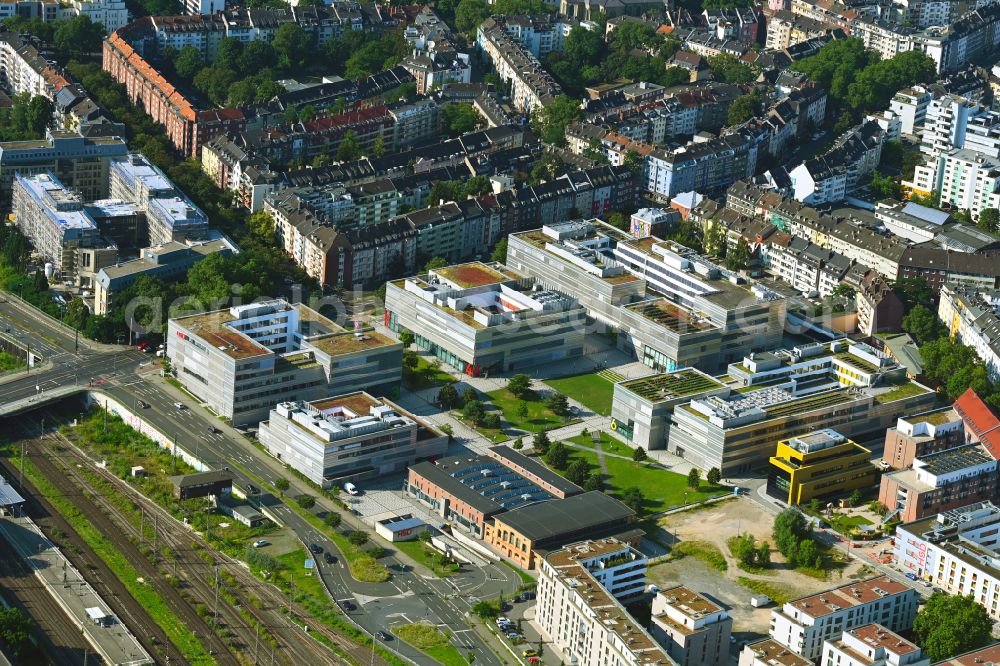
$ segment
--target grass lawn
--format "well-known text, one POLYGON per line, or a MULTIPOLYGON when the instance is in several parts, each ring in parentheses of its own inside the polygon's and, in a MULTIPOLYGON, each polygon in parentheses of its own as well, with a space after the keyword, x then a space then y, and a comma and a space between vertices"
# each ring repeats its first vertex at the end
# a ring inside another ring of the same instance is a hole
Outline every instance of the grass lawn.
POLYGON ((466 419, 462 413, 458 411, 453 411, 452 416, 461 421, 484 437, 488 439, 494 444, 498 444, 509 440, 511 438, 501 429, 490 429, 475 425, 470 420, 466 419))
MULTIPOLYGON (((316 599, 326 599, 326 593, 322 583, 314 570, 305 569, 304 564, 307 557, 304 547, 281 555, 276 558, 282 566, 290 575, 296 589, 316 599)), ((311 553, 308 558, 313 559, 311 553)))
POLYGON ((26 367, 26 363, 19 358, 6 352, 0 352, 0 373, 10 372, 24 369, 26 367))
POLYGON ((782 605, 788 601, 800 597, 801 593, 797 591, 792 587, 784 584, 768 581, 763 581, 743 576, 739 576, 736 581, 756 594, 762 594, 768 596, 778 605, 782 605))
MULTIPOLYGON (((626 444, 605 433, 602 432, 600 436, 601 447, 604 452, 630 458, 633 454, 633 449, 626 444)), ((592 432, 585 435, 578 435, 569 439, 570 442, 591 449, 595 449, 592 432)))
POLYGON ((728 567, 727 561, 721 551, 714 545, 708 542, 694 540, 696 541, 686 541, 678 543, 671 548, 671 553, 672 559, 677 559, 688 556, 693 557, 702 561, 707 565, 719 571, 726 571, 728 567))
POLYGON ((456 647, 448 641, 448 637, 432 624, 425 623, 408 624, 392 626, 392 631, 403 640, 429 655, 438 663, 448 666, 467 666, 468 663, 456 647))
POLYGON ((403 382, 407 389, 422 389, 434 386, 439 386, 448 383, 453 383, 457 381, 454 377, 420 356, 417 356, 417 366, 413 368, 403 365, 403 382))
POLYGON ((556 379, 546 380, 546 384, 555 390, 582 404, 591 410, 598 414, 606 416, 611 413, 614 384, 604 377, 593 372, 556 379))
MULTIPOLYGON (((607 472, 604 479, 606 492, 620 497, 625 488, 638 487, 645 497, 644 509, 646 513, 657 513, 689 503, 697 502, 711 497, 729 493, 728 489, 718 486, 713 486, 703 481, 696 492, 688 488, 686 476, 644 463, 636 463, 630 460, 609 456, 604 457, 607 472)), ((588 464, 593 472, 599 469, 596 452, 592 450, 576 449, 568 446, 570 463, 576 459, 584 459, 588 464)))
POLYGON ((419 540, 403 541, 394 543, 393 546, 416 561, 430 569, 439 577, 447 577, 459 571, 460 566, 454 562, 442 563, 441 558, 442 554, 424 542, 419 540))
POLYGON ((555 414, 541 400, 529 400, 523 401, 527 409, 527 416, 523 417, 518 413, 522 402, 505 388, 486 394, 494 406, 502 412, 504 418, 511 427, 530 432, 536 432, 554 428, 574 422, 572 419, 565 419, 555 414))
POLYGON ((529 574, 514 565, 508 561, 502 559, 501 562, 509 568, 516 572, 520 578, 523 586, 534 586, 537 584, 537 580, 529 574))
POLYGON ((857 515, 853 516, 849 515, 835 515, 833 518, 828 520, 832 528, 843 535, 848 536, 858 528, 864 525, 870 525, 873 523, 865 517, 857 515))

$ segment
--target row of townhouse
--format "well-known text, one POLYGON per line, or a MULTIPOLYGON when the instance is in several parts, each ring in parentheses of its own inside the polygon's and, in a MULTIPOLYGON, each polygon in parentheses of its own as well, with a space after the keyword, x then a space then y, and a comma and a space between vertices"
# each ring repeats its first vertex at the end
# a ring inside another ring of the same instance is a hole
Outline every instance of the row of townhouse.
MULTIPOLYGON (((441 168, 458 168, 453 177, 475 175, 481 172, 470 173, 467 163, 479 165, 485 160, 484 171, 492 175, 488 162, 496 154, 523 155, 530 152, 530 134, 519 128, 505 125, 468 133, 460 137, 416 149, 389 151, 381 157, 365 157, 356 161, 333 166, 283 171, 272 165, 273 154, 268 152, 273 145, 267 138, 269 134, 258 132, 222 135, 210 141, 202 151, 202 169, 218 187, 236 192, 238 203, 253 211, 260 210, 267 196, 286 187, 311 187, 333 185, 372 184, 363 198, 371 199, 374 207, 388 210, 403 204, 414 206, 412 202, 387 191, 377 196, 374 182, 386 177, 418 176, 418 180, 431 181, 441 168)), ((362 225, 388 217, 373 209, 370 216, 359 201, 358 206, 358 223, 362 225)), ((406 134, 412 137, 417 132, 411 131, 406 134)))
POLYGON ((511 86, 510 98, 514 108, 525 113, 536 111, 550 103, 563 92, 561 87, 550 74, 546 71, 532 51, 508 31, 504 17, 487 18, 478 28, 476 44, 478 48, 495 69, 500 79, 511 86))
POLYGON ((866 177, 876 169, 880 161, 886 134, 876 121, 866 121, 843 134, 826 153, 809 159, 790 169, 781 166, 770 174, 770 180, 775 188, 788 194, 797 200, 813 205, 820 205, 840 202, 857 188, 867 182, 866 177))
POLYGON ((302 191, 276 193, 267 199, 264 208, 275 219, 278 241, 282 248, 313 277, 327 285, 351 286, 381 281, 414 269, 419 260, 441 257, 451 262, 481 254, 508 233, 566 221, 581 211, 600 215, 634 206, 638 196, 635 175, 627 168, 607 166, 569 173, 546 183, 455 202, 445 202, 364 226, 357 225, 348 217, 354 215, 346 198, 351 191, 345 188, 339 198, 334 199, 329 189, 313 200, 301 197, 302 191))
POLYGON ((997 288, 1000 269, 996 260, 998 253, 990 246, 975 252, 954 250, 949 243, 942 246, 915 245, 904 239, 878 230, 872 221, 834 213, 823 212, 776 192, 770 191, 739 181, 728 190, 727 205, 745 214, 760 217, 769 221, 780 230, 802 237, 822 247, 839 253, 859 264, 868 266, 890 281, 905 278, 924 278, 935 292, 949 282, 987 289, 997 288))
POLYGON ((782 50, 817 37, 828 35, 834 30, 839 29, 826 22, 795 14, 791 11, 782 9, 771 15, 768 19, 765 46, 768 49, 782 50))
POLYGON ((113 136, 124 136, 124 126, 109 119, 102 108, 95 103, 80 85, 72 81, 58 65, 46 57, 42 46, 37 40, 12 32, 2 32, 0 36, 0 84, 12 94, 26 94, 43 96, 51 100, 55 106, 54 117, 60 127, 90 135, 113 136))
MULTIPOLYGON (((917 50, 932 58, 939 73, 958 71, 981 56, 987 54, 1000 43, 1000 5, 993 3, 981 6, 950 22, 932 24, 928 27, 919 29, 867 17, 852 22, 851 34, 864 42, 866 48, 877 51, 884 60, 903 52, 917 50)), ((924 20, 939 20, 941 16, 932 11, 924 20)))
POLYGON ((726 125, 728 111, 733 102, 745 93, 744 87, 723 82, 701 81, 690 85, 664 88, 651 83, 641 82, 627 86, 608 84, 590 98, 583 101, 583 120, 599 125, 615 127, 621 132, 652 143, 660 143, 672 136, 693 134, 700 130, 717 131, 726 125))

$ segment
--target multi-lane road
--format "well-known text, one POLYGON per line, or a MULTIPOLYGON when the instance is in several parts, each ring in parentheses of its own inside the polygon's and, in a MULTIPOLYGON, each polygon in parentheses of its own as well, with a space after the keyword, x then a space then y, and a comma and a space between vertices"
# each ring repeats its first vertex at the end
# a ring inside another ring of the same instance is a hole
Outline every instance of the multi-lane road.
MULTIPOLYGON (((43 365, 0 382, 0 404, 12 404, 48 390, 76 385, 84 388, 90 386, 129 407, 141 400, 150 406, 137 411, 145 421, 168 436, 174 437, 182 449, 196 456, 210 468, 228 467, 242 489, 283 476, 291 481, 290 496, 311 491, 282 470, 282 466, 252 445, 243 434, 227 426, 193 400, 162 380, 149 355, 130 348, 93 344, 75 337, 73 332, 6 294, 0 297, 0 330, 43 357, 43 365), (183 402, 187 408, 179 410, 174 403, 183 402)), ((448 580, 422 576, 392 555, 382 560, 394 572, 390 582, 374 584, 356 581, 345 567, 343 556, 333 566, 317 557, 316 566, 330 593, 338 602, 349 601, 356 607, 347 615, 371 635, 398 622, 426 620, 448 629, 456 646, 465 654, 473 653, 477 663, 500 666, 501 660, 481 636, 471 629, 465 618, 476 599, 504 594, 509 597, 521 582, 517 574, 501 564, 466 571, 448 580)), ((272 513, 306 545, 316 543, 335 553, 338 549, 298 513, 272 494, 264 493, 251 498, 272 513)), ((430 666, 437 662, 402 641, 392 640, 385 645, 413 662, 430 666)), ((352 515, 344 515, 344 528, 364 528, 352 515)), ((322 497, 314 510, 319 515, 330 508, 322 497)))

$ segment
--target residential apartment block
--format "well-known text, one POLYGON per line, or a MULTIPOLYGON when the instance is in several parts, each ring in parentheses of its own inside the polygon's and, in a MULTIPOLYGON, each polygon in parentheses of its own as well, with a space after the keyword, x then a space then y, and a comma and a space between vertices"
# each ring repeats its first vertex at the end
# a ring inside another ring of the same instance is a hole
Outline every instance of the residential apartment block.
POLYGON ((767 638, 756 642, 745 645, 739 655, 739 666, 814 666, 812 661, 801 656, 792 651, 786 646, 771 638, 767 638))
POLYGON ((536 621, 546 639, 563 661, 581 666, 598 666, 609 662, 630 664, 634 666, 668 666, 676 663, 642 626, 632 617, 621 603, 629 598, 607 586, 609 574, 619 574, 644 582, 646 563, 645 558, 628 546, 613 539, 578 543, 546 554, 539 566, 536 621))
POLYGON ((141 154, 131 153, 126 158, 113 161, 110 165, 109 191, 112 198, 131 202, 145 213, 149 243, 157 245, 189 238, 204 237, 208 230, 208 216, 188 199, 184 193, 178 190, 162 171, 141 154))
POLYGON ((952 595, 971 596, 994 619, 1000 618, 1000 569, 997 565, 997 531, 1000 526, 1000 510, 991 502, 981 502, 897 526, 893 552, 895 565, 905 572, 913 574, 952 595))
POLYGON ((532 278, 518 274, 500 265, 491 266, 475 262, 432 270, 428 274, 387 283, 385 321, 391 331, 412 331, 416 343, 450 365, 472 376, 528 369, 550 362, 573 358, 582 354, 586 312, 576 300, 556 291, 545 289, 532 278))
POLYGON ((844 631, 840 638, 825 641, 821 666, 930 666, 930 660, 917 645, 880 625, 875 623, 844 631))
POLYGON ((984 364, 992 380, 996 381, 1000 376, 1000 293, 992 291, 979 291, 959 286, 946 285, 941 287, 938 309, 938 316, 948 329, 950 336, 960 343, 973 348, 984 364))
POLYGON ((117 257, 117 249, 102 238, 96 223, 84 208, 83 199, 78 193, 68 190, 51 173, 27 177, 17 176, 14 185, 11 209, 15 224, 29 240, 36 253, 53 266, 55 278, 62 280, 71 280, 78 284, 90 288, 95 273, 103 266, 84 266, 82 260, 91 256, 79 250, 87 248, 104 250, 98 254, 100 263, 113 263, 117 257))
POLYGON ((227 237, 211 229, 205 238, 199 240, 187 239, 182 242, 174 241, 141 249, 139 258, 106 266, 99 270, 93 284, 95 314, 107 315, 114 303, 114 297, 135 284, 139 277, 146 276, 153 277, 168 283, 179 281, 186 277, 188 269, 200 260, 217 253, 226 256, 240 252, 239 247, 227 237))
POLYGON ((658 591, 652 600, 650 634, 680 666, 722 666, 728 663, 730 643, 733 622, 726 608, 681 584, 658 591))
POLYGON ((561 87, 543 67, 534 53, 517 37, 509 32, 503 17, 493 17, 485 20, 477 29, 476 45, 496 70, 500 79, 511 86, 511 103, 516 110, 526 113, 536 111, 548 104, 562 93, 561 87))
POLYGON ((959 446, 965 443, 963 423, 962 418, 950 407, 915 415, 900 417, 894 427, 890 427, 886 431, 883 459, 892 469, 900 470, 910 467, 915 459, 959 446))
POLYGON ((846 631, 874 623, 896 632, 908 630, 912 625, 920 598, 919 593, 912 588, 887 577, 883 576, 854 582, 823 592, 788 602, 772 612, 770 635, 772 639, 806 659, 817 660, 822 656, 825 641, 838 638, 846 631))
POLYGON ((331 488, 348 481, 393 474, 404 470, 413 463, 445 454, 449 445, 447 435, 387 399, 377 399, 362 390, 355 393, 308 402, 302 401, 279 403, 271 410, 268 419, 260 424, 258 439, 270 454, 324 488, 331 488))
POLYGON ((172 370, 184 388, 205 402, 213 411, 239 425, 253 424, 266 419, 274 404, 295 400, 315 400, 332 395, 341 395, 363 389, 373 392, 379 389, 390 390, 401 381, 402 345, 370 329, 346 330, 304 305, 275 300, 171 319, 168 326, 167 354, 172 370))
POLYGON ((78 191, 86 201, 108 197, 110 162, 128 156, 128 149, 124 139, 116 137, 85 137, 75 132, 49 130, 44 140, 0 142, 0 196, 10 196, 15 175, 26 176, 50 173, 67 188, 78 191))

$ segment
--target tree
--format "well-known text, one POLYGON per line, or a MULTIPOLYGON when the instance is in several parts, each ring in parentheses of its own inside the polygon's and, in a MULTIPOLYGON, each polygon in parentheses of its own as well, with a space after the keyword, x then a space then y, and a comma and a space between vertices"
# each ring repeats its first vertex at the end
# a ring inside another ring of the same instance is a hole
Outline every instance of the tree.
POLYGON ((280 494, 283 498, 284 492, 288 490, 290 486, 289 482, 285 477, 280 477, 275 480, 274 484, 275 488, 279 490, 280 494))
POLYGON ((751 256, 751 251, 749 245, 745 239, 741 236, 738 241, 735 248, 727 253, 725 260, 726 268, 734 271, 745 270, 749 263, 751 256))
POLYGON ((589 466, 587 462, 581 458, 577 458, 571 462, 566 470, 565 477, 571 482, 581 487, 587 480, 590 475, 589 466))
POLYGON ((624 231, 629 229, 629 218, 620 212, 613 212, 608 215, 607 221, 611 226, 624 231))
POLYGON ((1000 232, 1000 211, 996 208, 985 208, 980 211, 979 218, 976 225, 981 229, 990 233, 996 233, 1000 232))
POLYGON ((508 247, 508 241, 505 235, 495 246, 491 255, 491 259, 496 262, 502 263, 506 263, 508 247))
POLYGON ((793 508, 788 508, 781 512, 774 520, 772 534, 777 548, 787 559, 793 560, 798 543, 806 539, 811 540, 811 533, 807 522, 801 512, 793 508))
POLYGON ((877 195, 884 198, 889 198, 899 200, 903 198, 903 189, 901 183, 891 177, 883 176, 877 170, 872 173, 871 189, 877 195))
POLYGON ((733 556, 738 560, 741 567, 746 569, 759 566, 757 560, 758 552, 755 539, 752 535, 747 533, 735 537, 730 543, 730 549, 733 556))
POLYGON ((628 150, 624 155, 622 164, 631 171, 638 174, 643 172, 644 166, 644 161, 641 155, 636 150, 628 150))
POLYGON ((506 387, 509 392, 517 398, 525 399, 531 396, 531 376, 523 373, 519 373, 514 375, 509 379, 506 387))
POLYGON ((462 397, 462 404, 464 405, 472 401, 478 400, 478 394, 471 386, 466 388, 463 392, 462 397))
POLYGON ((812 567, 818 569, 822 569, 823 563, 822 557, 819 546, 812 538, 800 540, 795 548, 793 556, 789 557, 789 561, 798 566, 812 567))
POLYGON ((545 456, 548 451, 550 444, 547 434, 543 431, 539 431, 534 436, 532 442, 533 448, 536 453, 541 456, 545 456))
POLYGON ((309 509, 315 506, 315 498, 312 496, 307 494, 303 494, 296 497, 296 502, 300 507, 305 509, 309 509))
POLYGON ((430 271, 435 270, 449 266, 449 262, 445 259, 441 257, 434 257, 426 263, 424 267, 424 271, 430 271))
POLYGON ((479 116, 472 105, 466 104, 452 103, 444 106, 440 112, 442 125, 448 129, 452 135, 456 136, 470 132, 476 127, 479 121, 479 116))
POLYGON ((760 113, 762 105, 762 100, 755 90, 734 100, 729 109, 727 119, 729 125, 740 125, 755 117, 760 113))
POLYGON ((940 662, 960 654, 974 650, 987 645, 991 640, 992 621, 984 607, 976 602, 972 596, 955 596, 934 592, 916 616, 913 627, 917 643, 934 662, 940 662))
POLYGON ((271 215, 264 211, 258 211, 250 215, 247 219, 247 230, 248 234, 258 241, 266 245, 273 243, 275 234, 275 222, 271 215))
POLYGON ((488 5, 482 0, 460 0, 455 10, 455 24, 458 29, 463 32, 472 32, 492 13, 488 5))
POLYGON ((34 630, 34 621, 20 609, 14 607, 0 610, 0 637, 11 649, 15 656, 19 655, 29 642, 31 634, 34 630))
POLYGON ((311 54, 312 48, 312 40, 302 27, 295 23, 282 23, 275 32, 272 44, 275 52, 278 56, 283 67, 288 70, 294 70, 302 68, 311 54))
POLYGON ((565 38, 563 52, 567 60, 580 66, 587 65, 599 64, 605 51, 605 43, 599 31, 590 30, 582 26, 575 26, 565 38))
POLYGON ((750 83, 756 78, 757 74, 753 67, 741 61, 731 54, 727 53, 720 53, 707 59, 708 65, 716 79, 731 83, 750 83))
POLYGON ((57 51, 65 58, 78 58, 100 51, 103 38, 105 33, 103 27, 100 23, 94 23, 87 15, 80 15, 56 21, 52 42, 57 51))
POLYGON ((859 489, 855 489, 850 495, 847 500, 848 504, 853 507, 859 506, 863 500, 863 494, 859 489))
POLYGON ((452 383, 446 383, 439 391, 437 397, 437 401, 444 409, 452 409, 459 405, 459 396, 457 391, 452 383))
POLYGON ((584 491, 603 491, 604 488, 603 477, 600 472, 592 472, 587 478, 583 484, 584 491))
POLYGON ((463 415, 475 425, 479 425, 481 424, 486 413, 485 407, 481 401, 477 400, 473 400, 466 403, 463 408, 463 415))
POLYGON ((517 415, 522 419, 527 419, 529 415, 529 409, 526 401, 522 400, 518 402, 517 415))
POLYGON ((403 353, 403 363, 404 367, 414 371, 419 364, 419 359, 418 355, 414 352, 408 350, 403 353))
POLYGON ((484 416, 482 420, 482 427, 489 429, 501 429, 501 417, 499 412, 493 411, 489 411, 484 416))
POLYGON ((764 541, 758 546, 756 556, 757 566, 764 568, 768 567, 770 564, 770 560, 771 550, 768 542, 764 541))
POLYGON ((357 159, 362 155, 360 144, 356 134, 353 130, 349 130, 344 135, 341 140, 336 153, 336 159, 340 162, 349 162, 357 159))
POLYGON ((568 398, 564 395, 560 393, 553 393, 548 398, 545 405, 555 414, 559 416, 566 416, 570 412, 568 398))
POLYGON ((700 484, 700 471, 696 468, 692 467, 687 475, 687 486, 693 490, 697 490, 700 484))
POLYGON ((349 542, 356 546, 361 546, 366 543, 369 539, 367 532, 360 530, 352 530, 347 536, 349 542))
POLYGON ((621 501, 638 515, 642 515, 644 508, 645 499, 640 489, 634 486, 624 489, 622 492, 621 501))
POLYGON ((513 442, 512 448, 515 450, 519 450, 523 449, 524 444, 523 443, 523 439, 519 437, 513 442))
POLYGON ((561 147, 566 145, 566 128, 570 123, 579 119, 582 115, 580 104, 577 100, 567 95, 560 95, 542 109, 540 113, 535 114, 532 119, 538 133, 544 142, 561 147))
POLYGON ((721 473, 719 469, 714 467, 707 472, 706 479, 709 484, 713 485, 717 485, 721 480, 721 473))
POLYGON ((373 147, 372 151, 375 157, 382 157, 385 153, 385 142, 383 136, 380 134, 376 136, 376 137, 373 143, 373 147))
POLYGON ((562 470, 566 468, 568 464, 568 452, 565 446, 560 440, 551 444, 548 449, 546 456, 546 460, 551 467, 558 470, 562 470))
POLYGON ((902 329, 913 337, 919 345, 932 341, 946 334, 947 330, 939 318, 924 305, 917 304, 907 312, 902 321, 902 329))
POLYGON ((636 462, 640 462, 647 459, 648 455, 645 449, 638 445, 633 451, 632 456, 632 460, 636 462))
POLYGON ((448 438, 448 441, 451 442, 454 436, 453 429, 451 424, 446 423, 439 426, 439 430, 445 434, 448 438))
POLYGON ((904 310, 908 311, 919 304, 933 305, 935 310, 937 298, 933 291, 929 286, 925 278, 921 277, 915 278, 903 278, 895 280, 892 285, 892 289, 902 301, 904 306, 904 310))
POLYGON ((342 522, 342 518, 340 514, 336 512, 331 510, 326 512, 323 518, 323 521, 326 526, 334 529, 338 527, 342 522))

